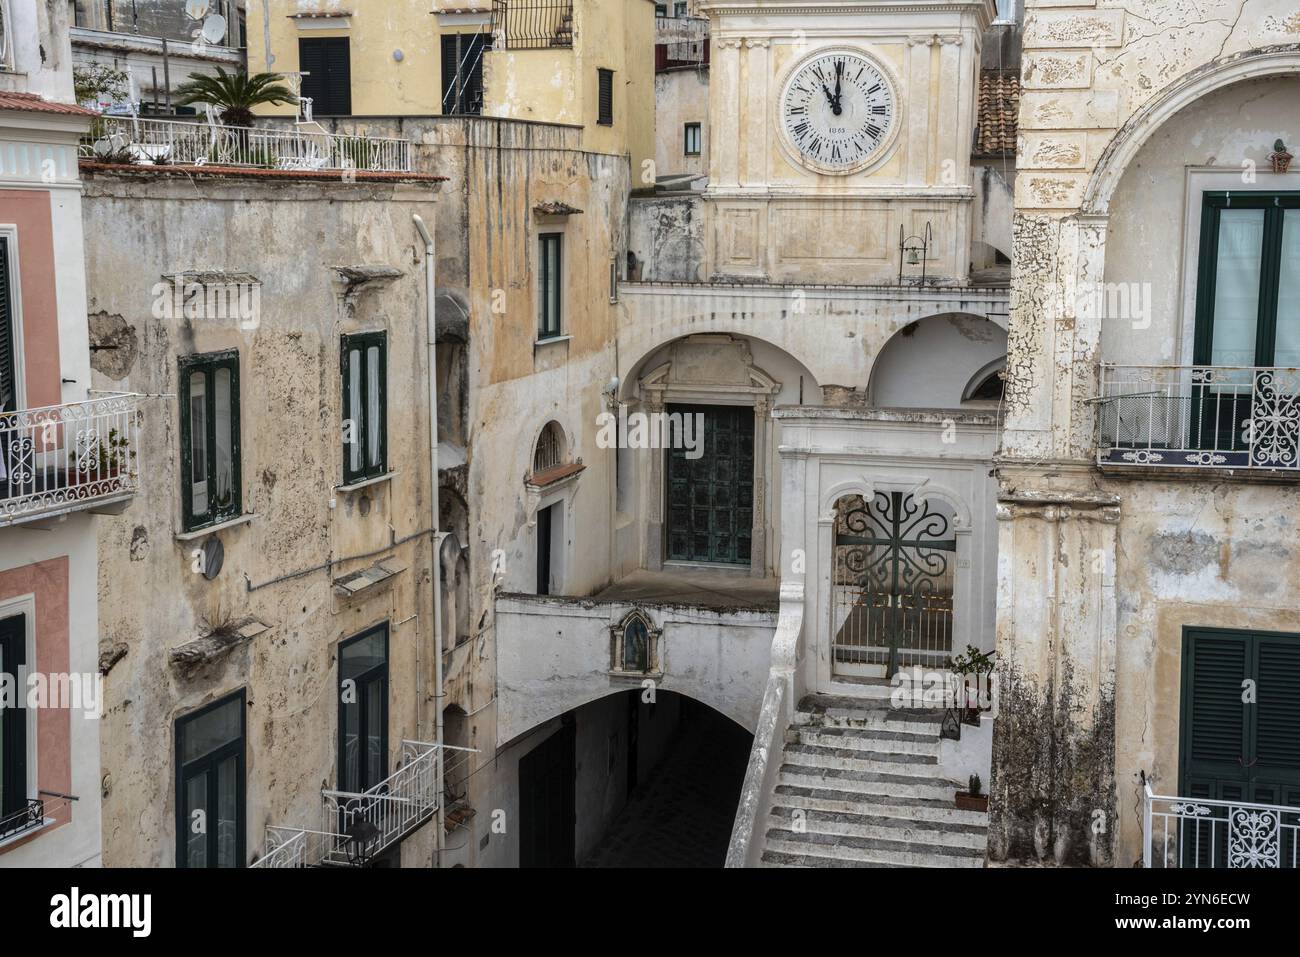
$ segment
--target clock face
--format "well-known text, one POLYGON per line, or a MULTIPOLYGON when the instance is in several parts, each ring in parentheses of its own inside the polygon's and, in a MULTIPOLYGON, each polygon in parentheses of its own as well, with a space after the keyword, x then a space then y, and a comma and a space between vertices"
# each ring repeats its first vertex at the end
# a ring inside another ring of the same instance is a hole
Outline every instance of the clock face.
POLYGON ((807 164, 828 172, 849 172, 861 166, 885 144, 896 121, 895 99, 893 89, 883 70, 863 55, 847 52, 830 52, 813 58, 796 71, 787 83, 780 107, 782 125, 789 140, 807 164))

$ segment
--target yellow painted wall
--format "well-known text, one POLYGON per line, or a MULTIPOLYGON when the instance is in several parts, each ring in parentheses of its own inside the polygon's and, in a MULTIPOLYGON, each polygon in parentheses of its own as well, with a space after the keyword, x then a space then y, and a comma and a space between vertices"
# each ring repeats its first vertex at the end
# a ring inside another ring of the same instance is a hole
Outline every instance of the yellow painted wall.
MULTIPOLYGON (((584 127, 584 150, 632 157, 635 186, 652 185, 639 182, 642 163, 654 157, 654 0, 574 0, 574 48, 493 51, 484 58, 485 115, 584 127), (608 127, 597 125, 599 68, 614 70, 614 125, 608 127)), ((356 116, 429 116, 441 114, 440 36, 445 33, 475 33, 478 28, 463 25, 442 27, 428 4, 415 2, 343 3, 336 0, 269 0, 270 21, 264 22, 261 2, 248 4, 248 67, 251 72, 297 72, 299 37, 348 37, 351 41, 352 113, 356 116), (310 29, 290 16, 305 11, 323 13, 352 10, 347 29, 310 29), (399 48, 404 56, 400 63, 392 56, 399 48)), ((293 115, 292 106, 260 109, 262 115, 293 115)))
MULTIPOLYGON (((338 0, 270 0, 269 45, 273 64, 268 67, 267 38, 261 2, 250 2, 247 9, 248 71, 294 72, 299 69, 298 38, 348 37, 351 41, 352 114, 356 116, 428 116, 441 114, 441 34, 446 33, 476 33, 476 26, 441 27, 429 3, 409 0, 339 4, 338 0), (305 10, 325 13, 337 10, 352 10, 347 29, 309 29, 290 16, 305 10), (404 57, 399 63, 393 53, 399 49, 404 57)), ((261 115, 293 115, 293 107, 259 109, 261 115)))

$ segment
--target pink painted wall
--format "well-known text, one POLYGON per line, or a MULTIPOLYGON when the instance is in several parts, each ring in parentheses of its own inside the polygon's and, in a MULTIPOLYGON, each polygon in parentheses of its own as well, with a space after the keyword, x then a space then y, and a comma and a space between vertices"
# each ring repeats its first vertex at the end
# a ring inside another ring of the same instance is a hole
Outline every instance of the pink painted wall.
POLYGON ((0 190, 0 223, 16 225, 18 233, 18 250, 26 390, 26 407, 33 408, 59 404, 61 400, 61 374, 54 246, 50 192, 38 190, 0 190))
MULTIPOLYGON (((47 675, 68 673, 70 660, 68 588, 69 564, 66 555, 55 559, 39 562, 0 572, 0 601, 27 595, 34 595, 36 614, 35 632, 36 654, 35 670, 47 675)), ((37 756, 39 788, 64 794, 72 794, 71 727, 71 711, 67 708, 47 709, 37 711, 37 756)), ((46 814, 61 824, 69 822, 71 810, 62 802, 54 802, 46 814)), ((0 854, 26 842, 18 841, 0 850, 0 854)))

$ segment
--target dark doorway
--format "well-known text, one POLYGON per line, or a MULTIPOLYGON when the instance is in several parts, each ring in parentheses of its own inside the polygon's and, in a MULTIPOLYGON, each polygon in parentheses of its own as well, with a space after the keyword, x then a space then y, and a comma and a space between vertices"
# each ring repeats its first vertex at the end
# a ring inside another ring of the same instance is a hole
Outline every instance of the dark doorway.
POLYGON ((635 692, 626 695, 628 705, 627 712, 627 790, 628 794, 633 794, 638 784, 639 717, 641 704, 639 695, 635 692))
POLYGON ((571 715, 565 715, 560 730, 519 760, 520 831, 520 867, 573 867, 575 850, 575 805, 576 743, 575 724, 571 715))
POLYGON ((547 595, 551 594, 551 564, 554 509, 558 506, 553 506, 537 511, 537 595, 547 595))
POLYGON ((670 692, 658 691, 656 704, 644 703, 639 690, 626 693, 637 714, 635 727, 629 718, 629 735, 636 727, 637 779, 621 811, 614 816, 582 861, 583 867, 723 867, 753 739, 751 734, 728 718, 704 704, 670 692), (663 723, 675 714, 677 720, 668 737, 663 737, 663 723))
MULTIPOLYGON (((674 405, 667 408, 669 416, 703 416, 702 454, 692 458, 695 453, 683 447, 670 448, 666 451, 668 516, 667 555, 670 560, 749 565, 751 558, 751 542, 753 522, 754 418, 752 407, 674 405)), ((693 424, 688 434, 699 440, 693 424)))

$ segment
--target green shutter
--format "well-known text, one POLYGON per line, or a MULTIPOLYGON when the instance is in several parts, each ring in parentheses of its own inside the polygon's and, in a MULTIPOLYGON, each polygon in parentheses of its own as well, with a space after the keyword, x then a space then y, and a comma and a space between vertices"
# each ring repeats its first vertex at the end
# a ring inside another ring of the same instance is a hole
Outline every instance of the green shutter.
POLYGON ((15 335, 9 267, 9 252, 8 239, 0 236, 0 411, 11 411, 17 409, 16 394, 16 380, 15 335))
POLYGON ((1260 636, 1257 640, 1258 707, 1256 716, 1255 745, 1252 753, 1255 760, 1254 770, 1258 776, 1280 777, 1300 786, 1300 638, 1260 636))
POLYGON ((1300 695, 1300 636, 1233 631, 1189 630, 1185 638, 1184 655, 1180 793, 1189 797, 1291 804, 1300 798, 1300 695), (1254 701, 1249 700, 1247 680, 1253 683, 1254 701))

